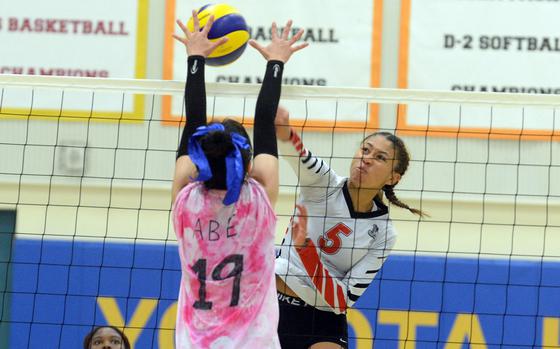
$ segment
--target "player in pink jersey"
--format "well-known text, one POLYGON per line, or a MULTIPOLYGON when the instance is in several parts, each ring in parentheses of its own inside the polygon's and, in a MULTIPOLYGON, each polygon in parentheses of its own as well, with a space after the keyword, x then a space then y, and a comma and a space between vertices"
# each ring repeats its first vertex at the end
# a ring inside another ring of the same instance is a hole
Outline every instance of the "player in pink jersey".
POLYGON ((386 132, 373 133, 364 139, 351 162, 349 177, 338 176, 325 162, 305 148, 299 135, 288 126, 289 119, 287 110, 278 107, 277 132, 284 158, 288 161, 298 177, 300 220, 293 220, 278 252, 276 266, 278 294, 280 305, 279 336, 282 347, 293 349, 324 349, 347 348, 348 342, 346 312, 365 291, 381 268, 396 242, 397 233, 389 216, 389 210, 383 201, 384 196, 394 205, 410 210, 414 214, 423 215, 421 211, 410 207, 398 199, 393 190, 407 170, 409 162, 409 154, 402 140, 394 135, 386 132))
POLYGON ((177 236, 182 272, 177 312, 176 333, 176 349, 195 348, 280 348, 277 335, 278 313, 274 275, 274 240, 276 219, 273 208, 278 192, 278 162, 274 121, 281 90, 281 83, 284 65, 293 53, 307 46, 307 44, 294 45, 303 34, 302 29, 290 39, 291 20, 279 37, 274 23, 271 43, 264 47, 253 41, 249 43, 268 60, 265 75, 256 105, 254 127, 254 158, 251 164, 251 147, 248 135, 241 124, 231 119, 206 126, 206 98, 204 78, 205 59, 215 48, 224 43, 225 38, 211 43, 207 36, 213 22, 213 16, 202 30, 194 10, 194 29, 191 33, 182 22, 177 22, 184 33, 182 37, 174 35, 176 39, 185 45, 188 56, 188 68, 185 92, 187 123, 181 138, 172 189, 174 203, 173 212, 175 232, 177 236))

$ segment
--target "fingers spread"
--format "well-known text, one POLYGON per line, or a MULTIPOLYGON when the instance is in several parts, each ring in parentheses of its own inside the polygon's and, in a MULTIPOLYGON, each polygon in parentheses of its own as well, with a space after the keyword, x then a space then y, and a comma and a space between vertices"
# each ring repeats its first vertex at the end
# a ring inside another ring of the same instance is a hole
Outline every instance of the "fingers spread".
POLYGON ((258 49, 259 45, 260 46, 255 40, 251 39, 252 40, 248 40, 250 41, 248 42, 250 46, 255 47, 253 48, 258 49))
POLYGON ((227 37, 223 37, 219 39, 215 41, 214 40, 212 47, 213 45, 212 51, 216 48, 225 43, 229 40, 227 37))
POLYGON ((211 15, 208 20, 206 24, 203 29, 202 33, 206 36, 207 36, 214 22, 214 15, 211 15))
POLYGON ((190 33, 186 26, 179 20, 176 21, 176 22, 185 35, 188 37, 190 33))
POLYGON ((258 51, 262 54, 265 55, 265 52, 263 47, 258 43, 254 40, 250 40, 249 43, 249 45, 256 49, 258 51))
POLYGON ((172 34, 172 37, 178 41, 184 44, 188 43, 187 42, 186 38, 181 37, 174 34, 172 34))
POLYGON ((298 41, 302 36, 305 30, 301 29, 290 39, 290 45, 291 45, 298 41))
POLYGON ((302 43, 302 44, 292 47, 292 52, 296 52, 310 45, 308 44, 310 43, 302 43))
POLYGON ((282 39, 287 40, 290 32, 291 31, 292 23, 293 23, 292 20, 288 20, 287 24, 286 25, 283 30, 282 35, 282 39))
POLYGON ((277 27, 276 22, 273 22, 272 25, 271 32, 272 40, 277 39, 278 37, 277 31, 277 27))
POLYGON ((200 25, 197 12, 196 10, 192 10, 192 15, 194 27, 194 32, 196 32, 200 31, 200 25))

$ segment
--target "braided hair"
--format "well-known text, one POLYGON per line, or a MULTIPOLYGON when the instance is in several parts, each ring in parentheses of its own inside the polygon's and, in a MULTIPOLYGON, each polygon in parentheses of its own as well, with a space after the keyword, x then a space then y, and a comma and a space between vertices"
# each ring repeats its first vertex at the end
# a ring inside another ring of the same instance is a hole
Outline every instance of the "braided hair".
MULTIPOLYGON (((393 170, 402 176, 404 175, 408 168, 410 160, 410 156, 406 147, 402 139, 392 133, 386 132, 376 132, 367 136, 363 141, 376 136, 381 136, 391 142, 395 150, 396 162, 393 170)), ((394 191, 395 184, 393 185, 385 185, 382 189, 390 203, 401 208, 409 210, 412 213, 422 217, 427 216, 426 213, 418 209, 412 207, 398 199, 394 191)))

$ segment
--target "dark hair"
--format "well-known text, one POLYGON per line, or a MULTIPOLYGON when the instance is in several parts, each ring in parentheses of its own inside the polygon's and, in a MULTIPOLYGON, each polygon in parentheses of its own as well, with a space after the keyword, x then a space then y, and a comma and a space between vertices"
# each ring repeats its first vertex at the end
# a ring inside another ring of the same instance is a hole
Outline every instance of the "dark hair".
POLYGON ((212 172, 212 178, 204 182, 206 189, 227 189, 226 178, 226 167, 225 158, 228 153, 234 149, 234 145, 231 139, 231 134, 236 133, 246 138, 250 148, 246 150, 242 148, 241 152, 246 175, 251 158, 252 150, 250 140, 244 127, 238 121, 231 119, 226 119, 220 123, 224 126, 225 130, 211 132, 201 138, 200 143, 201 147, 205 154, 212 172))
POLYGON ((85 336, 83 344, 83 348, 86 349, 90 349, 91 347, 93 338, 98 331, 105 328, 110 328, 117 332, 120 336, 122 339, 123 343, 122 348, 125 349, 131 349, 131 346, 129 341, 127 337, 122 330, 114 326, 106 325, 108 326, 100 326, 96 327, 85 336))
MULTIPOLYGON (((404 175, 408 168, 410 160, 410 155, 402 139, 392 133, 386 132, 376 132, 367 136, 362 142, 374 136, 381 136, 391 142, 395 152, 396 162, 393 167, 393 170, 402 176, 404 175)), ((394 205, 408 210, 412 213, 423 217, 428 215, 421 210, 413 208, 399 200, 394 192, 394 188, 398 182, 393 185, 385 185, 382 189, 390 203, 394 205)))

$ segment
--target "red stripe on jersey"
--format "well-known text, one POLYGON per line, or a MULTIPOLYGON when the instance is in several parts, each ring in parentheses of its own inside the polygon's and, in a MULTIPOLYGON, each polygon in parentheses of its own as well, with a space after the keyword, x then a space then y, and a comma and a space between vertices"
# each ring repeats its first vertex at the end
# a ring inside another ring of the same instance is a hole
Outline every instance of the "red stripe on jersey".
POLYGON ((323 275, 323 269, 321 265, 318 265, 317 268, 317 273, 315 277, 314 278, 313 282, 316 286, 319 292, 322 293, 323 287, 324 276, 323 275))
POLYGON ((325 301, 333 308, 335 308, 334 299, 334 291, 333 282, 335 281, 330 278, 326 278, 326 284, 325 291, 323 294, 325 301))
POLYGON ((301 141, 301 139, 297 133, 292 129, 291 131, 290 138, 291 141, 294 146, 299 153, 300 156, 304 156, 306 152, 304 148, 303 144, 301 141))
POLYGON ((346 301, 343 290, 339 287, 337 287, 337 293, 339 308, 341 312, 345 312, 347 307, 346 301))
POLYGON ((340 311, 345 311, 347 306, 344 297, 344 291, 340 285, 338 285, 337 280, 331 277, 331 275, 321 262, 315 246, 312 240, 308 240, 308 244, 306 248, 296 249, 310 278, 317 289, 319 293, 321 293, 325 301, 334 309, 336 308, 335 301, 335 287, 337 295, 340 311), (323 290, 323 283, 325 280, 325 287, 323 290))
POLYGON ((315 273, 317 269, 323 269, 318 255, 315 249, 315 247, 312 241, 308 239, 308 245, 306 248, 296 249, 301 259, 308 274, 312 280, 315 285, 316 281, 315 273))

